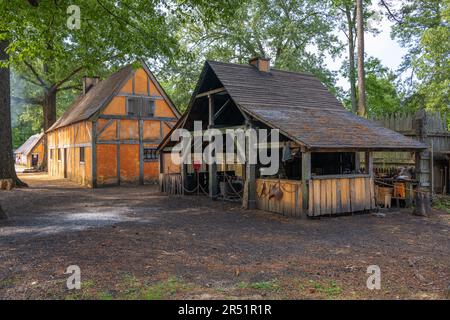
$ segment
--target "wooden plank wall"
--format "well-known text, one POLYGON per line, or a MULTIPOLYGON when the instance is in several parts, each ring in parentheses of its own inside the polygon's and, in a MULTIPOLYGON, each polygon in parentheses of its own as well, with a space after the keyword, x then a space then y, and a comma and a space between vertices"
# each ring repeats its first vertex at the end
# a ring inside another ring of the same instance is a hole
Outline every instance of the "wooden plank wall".
POLYGON ((173 195, 182 195, 183 193, 182 182, 182 177, 180 173, 164 174, 160 173, 162 174, 159 174, 159 179, 160 191, 166 193, 173 195))
POLYGON ((262 179, 256 179, 256 207, 262 210, 279 213, 288 216, 299 217, 302 213, 302 181, 290 180, 262 179), (274 197, 270 197, 270 192, 271 188, 278 188, 282 193, 282 197, 279 201, 274 197))
POLYGON ((375 205, 374 182, 372 177, 368 176, 362 176, 358 175, 349 177, 344 176, 324 177, 318 177, 312 178, 309 182, 309 203, 308 216, 316 216, 355 212, 374 209, 375 205))

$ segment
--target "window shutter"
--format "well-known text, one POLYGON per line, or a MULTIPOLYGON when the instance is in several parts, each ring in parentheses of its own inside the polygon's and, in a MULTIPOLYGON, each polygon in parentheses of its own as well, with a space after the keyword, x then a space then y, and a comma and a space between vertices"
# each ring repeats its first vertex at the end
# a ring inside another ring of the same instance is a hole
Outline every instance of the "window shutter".
POLYGON ((139 114, 139 108, 140 100, 136 98, 128 98, 127 101, 127 111, 128 115, 134 116, 138 116, 139 114))
POLYGON ((154 113, 154 101, 150 99, 144 98, 143 97, 142 106, 142 113, 141 111, 142 116, 147 117, 152 117, 154 113))

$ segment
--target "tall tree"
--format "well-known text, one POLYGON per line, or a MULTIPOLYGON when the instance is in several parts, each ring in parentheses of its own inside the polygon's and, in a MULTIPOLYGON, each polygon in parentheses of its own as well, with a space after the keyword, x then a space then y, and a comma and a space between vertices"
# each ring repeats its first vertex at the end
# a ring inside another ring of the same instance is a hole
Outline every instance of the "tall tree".
POLYGON ((400 45, 407 49, 407 53, 403 58, 403 62, 400 70, 403 74, 407 73, 406 84, 407 101, 417 107, 424 107, 430 110, 446 111, 450 121, 449 105, 450 77, 450 40, 450 1, 424 0, 403 0, 401 8, 393 0, 381 0, 380 3, 385 10, 387 16, 394 24, 392 28, 392 36, 399 41, 400 45))
MULTIPOLYGON (((326 67, 325 59, 328 55, 335 56, 341 52, 342 47, 338 40, 334 30, 336 19, 330 12, 331 2, 315 0, 293 0, 289 1, 273 0, 244 0, 234 7, 232 18, 220 16, 205 23, 203 12, 199 10, 192 12, 190 19, 182 29, 181 41, 191 54, 190 58, 184 59, 179 65, 178 73, 181 77, 170 81, 179 83, 182 87, 188 82, 190 86, 185 92, 192 90, 192 81, 186 82, 183 75, 198 75, 198 68, 205 58, 238 63, 247 63, 248 59, 254 56, 265 56, 271 58, 271 63, 274 68, 295 71, 310 72, 319 77, 331 90, 335 91, 336 74, 326 67)), ((188 97, 183 97, 185 105, 188 97)))
POLYGON ((363 0, 356 0, 357 30, 358 55, 358 112, 357 112, 359 116, 366 116, 366 108, 365 85, 364 60, 364 25, 363 4, 363 0))
MULTIPOLYGON (((343 65, 345 69, 343 75, 348 78, 350 90, 347 95, 349 98, 351 110, 356 114, 358 110, 357 87, 356 81, 357 75, 357 69, 355 57, 357 32, 356 23, 356 2, 353 0, 333 0, 333 10, 337 20, 340 31, 344 34, 347 41, 347 48, 348 54, 347 58, 344 62, 343 65)), ((371 0, 364 0, 364 27, 366 33, 376 34, 379 32, 372 22, 378 19, 378 16, 375 11, 371 8, 371 0)))
POLYGON ((12 186, 27 186, 17 176, 15 170, 12 149, 11 115, 10 102, 10 76, 9 57, 7 50, 9 44, 7 39, 8 34, 0 29, 0 181, 6 179, 12 179, 12 186))
POLYGON ((165 20, 164 1, 155 0, 150 2, 125 0, 117 4, 101 0, 94 1, 86 0, 77 2, 79 10, 70 9, 71 1, 25 1, 14 0, 0 3, 3 14, 0 18, 0 24, 4 26, 11 35, 8 49, 11 54, 11 61, 15 70, 25 81, 39 89, 36 96, 14 97, 14 101, 20 101, 29 105, 42 107, 43 129, 47 131, 56 120, 56 107, 57 95, 60 91, 81 89, 80 79, 82 75, 101 75, 112 67, 141 58, 167 61, 167 57, 174 58, 176 51, 176 40, 171 36, 165 20))

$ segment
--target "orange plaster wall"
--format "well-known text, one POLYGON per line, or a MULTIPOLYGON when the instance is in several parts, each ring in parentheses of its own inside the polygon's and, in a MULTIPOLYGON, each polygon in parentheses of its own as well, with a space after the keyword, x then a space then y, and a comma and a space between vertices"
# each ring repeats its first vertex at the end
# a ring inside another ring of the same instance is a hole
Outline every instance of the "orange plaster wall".
POLYGON ((132 77, 130 77, 130 78, 124 86, 122 87, 121 92, 121 93, 125 93, 132 94, 133 92, 132 77))
POLYGON ((101 114, 110 115, 125 115, 126 113, 126 97, 122 96, 115 96, 101 114))
POLYGON ((117 145, 109 145, 103 144, 105 145, 97 145, 97 184, 117 184, 117 145))
POLYGON ((159 121, 144 121, 143 132, 143 139, 146 140, 154 140, 161 139, 161 134, 160 130, 161 122, 159 121))
POLYGON ((154 115, 157 117, 175 117, 175 115, 169 107, 167 103, 163 100, 156 100, 155 105, 155 111, 154 115))
POLYGON ((148 79, 147 74, 144 70, 143 68, 140 68, 136 70, 135 75, 135 94, 145 95, 149 95, 148 90, 148 79))
POLYGON ((158 178, 159 176, 159 162, 157 161, 152 161, 148 162, 144 162, 144 178, 146 181, 159 179, 158 178))
POLYGON ((124 144, 120 146, 120 174, 121 182, 130 183, 134 183, 139 180, 139 145, 124 144))
POLYGON ((120 135, 120 139, 123 140, 138 140, 139 138, 139 125, 137 120, 121 120, 120 135))
MULTIPOLYGON (((102 133, 98 135, 98 140, 101 141, 109 140, 109 141, 113 140, 117 140, 117 127, 116 120, 113 120, 106 129, 101 132, 102 133)), ((102 130, 109 122, 109 120, 101 119, 99 119, 98 122, 97 126, 98 130, 102 130)))

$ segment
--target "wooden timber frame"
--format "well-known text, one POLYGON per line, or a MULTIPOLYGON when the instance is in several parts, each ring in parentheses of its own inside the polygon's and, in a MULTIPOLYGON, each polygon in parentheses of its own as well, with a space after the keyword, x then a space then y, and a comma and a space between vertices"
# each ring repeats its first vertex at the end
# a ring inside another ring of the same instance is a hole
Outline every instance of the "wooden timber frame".
MULTIPOLYGON (((380 151, 393 152, 402 151, 419 152, 419 157, 424 154, 425 147, 421 144, 404 140, 403 136, 385 130, 377 134, 376 129, 364 119, 359 118, 330 104, 331 98, 324 93, 324 99, 313 106, 298 107, 295 99, 300 99, 297 88, 293 85, 292 100, 283 89, 283 98, 271 88, 260 89, 255 82, 262 78, 260 85, 264 85, 273 80, 278 89, 282 85, 289 86, 304 81, 305 88, 309 85, 313 85, 310 77, 287 72, 263 71, 238 65, 213 62, 206 62, 186 112, 158 147, 161 153, 160 180, 163 184, 160 189, 180 190, 178 187, 170 188, 173 183, 168 181, 182 181, 183 188, 189 189, 188 181, 192 179, 192 172, 187 165, 180 166, 179 173, 182 179, 173 178, 173 172, 168 171, 167 155, 172 149, 173 144, 169 138, 175 128, 182 128, 192 132, 194 120, 203 122, 202 130, 219 129, 222 133, 231 128, 278 129, 281 137, 278 149, 288 144, 295 152, 297 171, 301 175, 291 175, 291 179, 272 178, 260 176, 261 163, 251 164, 246 149, 246 161, 243 166, 244 170, 242 176, 243 184, 242 207, 248 209, 260 209, 300 218, 313 217, 373 210, 376 208, 373 162, 373 154, 380 151), (314 157, 325 153, 332 154, 350 154, 352 160, 345 160, 353 166, 351 173, 346 173, 340 169, 341 174, 320 174, 312 170, 317 168, 317 161, 314 157), (330 131, 340 129, 332 123, 345 119, 353 131, 362 128, 363 139, 355 142, 349 141, 347 133, 344 141, 339 141, 341 133, 330 136, 330 131), (316 123, 303 125, 311 130, 305 133, 303 127, 295 127, 295 119, 286 115, 293 112, 305 118, 310 113, 316 116, 313 112, 322 112, 319 118, 310 118, 316 123), (364 153, 365 172, 360 174, 360 153, 364 153), (317 129, 313 124, 326 123, 327 127, 317 129), (275 189, 281 190, 281 196, 272 194, 275 189), (287 118, 286 123, 276 123, 283 120, 287 118), (279 83, 272 79, 282 79, 279 83), (222 75, 226 82, 221 82, 222 75), (272 113, 270 107, 277 111, 272 113), (383 138, 392 139, 386 142, 383 138), (328 117, 334 120, 328 122, 328 117)), ((207 179, 208 196, 213 199, 217 199, 220 193, 217 187, 222 165, 202 165, 201 169, 207 179)), ((321 98, 316 94, 313 98, 301 102, 304 103, 321 98)), ((316 93, 323 89, 322 85, 314 87, 316 93)), ((421 172, 425 185, 427 178, 425 172, 421 172)))

